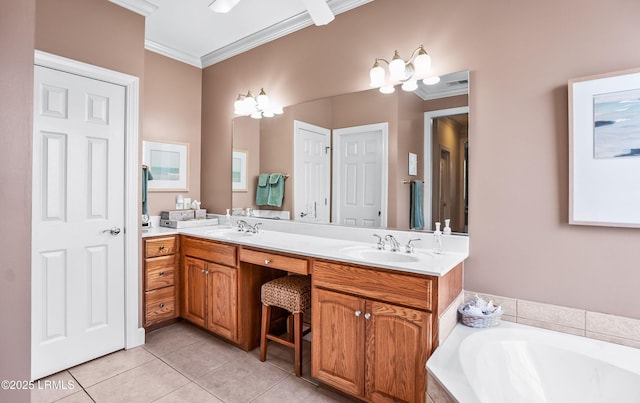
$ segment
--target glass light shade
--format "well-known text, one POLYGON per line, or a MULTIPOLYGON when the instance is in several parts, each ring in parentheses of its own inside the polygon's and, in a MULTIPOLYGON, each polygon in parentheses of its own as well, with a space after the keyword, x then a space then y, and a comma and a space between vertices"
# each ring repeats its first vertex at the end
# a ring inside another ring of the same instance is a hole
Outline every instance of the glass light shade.
POLYGON ((431 68, 431 59, 429 55, 425 52, 423 54, 422 50, 415 59, 413 63, 415 71, 414 75, 418 79, 422 78, 427 77, 430 72, 431 68))
POLYGON ((250 116, 255 119, 261 119, 262 117, 262 113, 259 111, 254 111, 250 116))
POLYGON ((436 84, 440 82, 440 77, 438 76, 434 76, 430 77, 423 79, 423 83, 426 85, 432 85, 436 84))
POLYGON ((234 103, 234 113, 239 115, 243 115, 244 114, 244 110, 243 109, 244 103, 242 99, 238 98, 234 103))
POLYGON ((270 109, 265 109, 267 110, 263 110, 262 115, 264 117, 274 117, 275 115, 274 111, 270 109))
MULTIPOLYGON (((389 63, 389 67, 390 75, 391 79, 395 81, 400 81, 404 78, 405 72, 405 63, 402 59, 394 57, 394 59, 389 63)), ((398 55, 397 53, 396 51, 396 55, 398 55)))
POLYGON ((379 91, 384 94, 390 94, 394 92, 395 90, 394 86, 388 85, 386 86, 384 86, 380 87, 379 91))
POLYGON ((280 106, 275 106, 277 107, 273 107, 273 112, 276 114, 283 114, 283 108, 280 106))
POLYGON ((256 105, 256 103, 255 99, 251 96, 246 96, 243 102, 244 106, 244 110, 248 113, 255 109, 256 105))
POLYGON ((418 88, 417 82, 414 78, 403 83, 401 88, 402 88, 403 91, 405 91, 409 92, 414 91, 418 88))
POLYGON ((261 91, 256 99, 258 107, 263 109, 266 108, 269 102, 267 94, 264 91, 264 89, 261 89, 261 91))
POLYGON ((386 73, 384 68, 378 64, 377 60, 376 62, 370 71, 370 80, 371 78, 370 86, 373 87, 380 87, 384 84, 386 73))

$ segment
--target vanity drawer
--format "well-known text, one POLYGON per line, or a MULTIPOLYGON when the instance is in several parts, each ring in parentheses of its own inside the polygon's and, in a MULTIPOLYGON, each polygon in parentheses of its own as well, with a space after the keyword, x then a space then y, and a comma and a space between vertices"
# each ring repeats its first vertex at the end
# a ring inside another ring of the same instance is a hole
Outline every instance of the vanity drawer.
POLYGON ((147 325, 176 317, 175 294, 175 286, 172 286, 145 292, 146 299, 145 316, 147 325))
POLYGON ((224 244, 211 241, 206 241, 184 237, 182 244, 182 248, 184 255, 202 259, 211 262, 233 267, 237 267, 237 262, 236 253, 237 247, 232 245, 224 244))
POLYGON ((426 310, 431 310, 432 280, 426 277, 395 273, 389 271, 370 269, 362 267, 315 260, 313 271, 313 287, 323 287, 339 291, 426 310))
POLYGON ((305 275, 309 274, 308 263, 307 259, 285 256, 269 252, 247 249, 240 249, 240 260, 245 262, 291 272, 305 275))
POLYGON ((145 283, 145 291, 147 291, 155 289, 174 285, 175 269, 175 256, 166 256, 148 259, 146 260, 145 283))
POLYGON ((145 258, 169 255, 176 253, 176 239, 175 235, 170 237, 165 237, 149 239, 145 241, 145 258))

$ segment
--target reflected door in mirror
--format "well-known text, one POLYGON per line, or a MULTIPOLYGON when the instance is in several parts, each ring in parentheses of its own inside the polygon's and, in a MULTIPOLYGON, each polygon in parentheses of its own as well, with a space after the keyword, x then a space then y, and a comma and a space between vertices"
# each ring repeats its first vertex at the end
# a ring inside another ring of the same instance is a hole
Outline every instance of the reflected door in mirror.
POLYGON ((329 203, 330 193, 330 130, 299 121, 294 121, 295 144, 294 157, 294 199, 295 219, 300 221, 320 223, 330 223, 330 207, 329 203))

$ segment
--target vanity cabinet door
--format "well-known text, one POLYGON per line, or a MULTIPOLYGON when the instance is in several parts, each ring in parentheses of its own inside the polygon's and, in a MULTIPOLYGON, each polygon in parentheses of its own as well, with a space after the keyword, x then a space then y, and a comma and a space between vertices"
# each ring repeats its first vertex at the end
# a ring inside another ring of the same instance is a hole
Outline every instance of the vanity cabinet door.
POLYGON ((333 292, 321 289, 313 289, 312 294, 313 313, 312 318, 312 376, 329 385, 356 396, 364 396, 365 354, 365 300, 348 295, 333 292))
POLYGON ((431 314, 427 312, 374 301, 367 301, 365 313, 366 331, 366 398, 370 401, 420 402, 424 400, 424 392, 426 388, 426 371, 425 366, 430 349, 431 319, 431 314))
POLYGON ((206 310, 206 278, 207 263, 201 260, 185 256, 184 261, 183 301, 183 317, 193 323, 203 327, 205 326, 206 310))
POLYGON ((231 340, 236 340, 237 336, 237 269, 224 266, 212 263, 207 263, 207 288, 207 314, 206 327, 216 333, 231 340))

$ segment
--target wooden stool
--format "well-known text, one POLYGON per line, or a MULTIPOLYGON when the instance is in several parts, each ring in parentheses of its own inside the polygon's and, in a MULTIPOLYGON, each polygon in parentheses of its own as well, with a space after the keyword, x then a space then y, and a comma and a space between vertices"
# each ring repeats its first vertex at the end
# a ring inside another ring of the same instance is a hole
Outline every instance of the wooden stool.
POLYGON ((265 362, 267 351, 267 339, 295 349, 295 373, 297 377, 301 377, 302 351, 302 337, 311 330, 309 328, 303 333, 303 314, 311 305, 311 280, 309 276, 299 275, 289 275, 267 282, 261 286, 262 313, 260 351, 260 361, 265 362), (290 312, 289 319, 289 341, 269 333, 272 305, 290 312))

